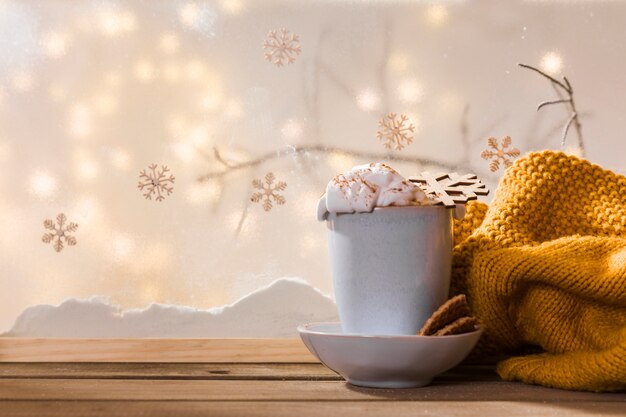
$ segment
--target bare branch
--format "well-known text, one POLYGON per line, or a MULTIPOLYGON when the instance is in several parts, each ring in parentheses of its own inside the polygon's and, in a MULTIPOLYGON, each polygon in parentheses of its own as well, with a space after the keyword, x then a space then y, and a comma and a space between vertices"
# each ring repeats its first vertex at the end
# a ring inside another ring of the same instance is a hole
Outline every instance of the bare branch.
POLYGON ((546 106, 555 104, 571 102, 571 99, 558 99, 560 100, 546 101, 545 101, 539 104, 537 107, 536 111, 538 111, 542 108, 546 106))
POLYGON ((520 63, 519 66, 533 71, 541 75, 550 81, 553 88, 558 98, 557 100, 544 101, 537 106, 537 111, 541 110, 543 107, 555 104, 562 104, 566 105, 570 113, 565 125, 562 130, 561 141, 561 146, 564 147, 570 129, 573 123, 576 132, 578 143, 582 156, 586 153, 582 133, 582 129, 573 95, 574 90, 568 78, 564 76, 562 82, 558 80, 537 68, 532 66, 520 63), (567 94, 566 98, 562 93, 562 89, 567 94))
POLYGON ((233 163, 221 170, 213 171, 207 173, 198 178, 200 182, 223 177, 235 171, 242 170, 258 166, 268 161, 289 155, 298 156, 309 153, 326 154, 333 154, 344 155, 367 160, 380 160, 384 158, 393 162, 403 162, 424 165, 436 165, 449 170, 453 170, 456 168, 452 164, 428 158, 423 158, 392 154, 390 155, 371 152, 357 151, 335 147, 329 147, 321 145, 311 145, 309 146, 286 146, 274 152, 270 152, 260 156, 241 163, 233 163))
POLYGON ((249 198, 246 198, 246 204, 244 210, 243 210, 235 230, 235 237, 239 236, 243 228, 243 227, 248 215, 250 207, 250 203, 249 198))
POLYGON ((213 152, 215 159, 227 168, 231 168, 233 166, 225 160, 223 158, 217 147, 213 147, 213 152))
POLYGON ((565 76, 564 75, 563 79, 568 88, 568 92, 571 94, 573 94, 573 89, 567 77, 565 76))
POLYGON ((572 124, 577 118, 577 113, 573 112, 568 119, 563 129, 561 139, 561 146, 564 146, 568 132, 572 124))
MULTIPOLYGON (((553 83, 559 86, 564 89, 567 93, 572 94, 571 86, 569 86, 551 76, 537 68, 530 65, 519 63, 517 65, 523 68, 529 69, 536 72, 549 80, 553 83)), ((566 81, 565 82, 569 84, 569 83, 570 82, 566 81)))

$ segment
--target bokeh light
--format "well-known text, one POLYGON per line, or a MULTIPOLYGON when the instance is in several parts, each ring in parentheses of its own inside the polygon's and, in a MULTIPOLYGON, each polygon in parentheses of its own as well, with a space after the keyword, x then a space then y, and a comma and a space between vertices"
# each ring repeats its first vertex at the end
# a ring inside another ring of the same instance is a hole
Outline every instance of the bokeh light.
POLYGON ((224 115, 225 115, 227 119, 234 120, 240 119, 244 114, 244 109, 241 101, 235 98, 231 98, 228 102, 226 106, 224 115))
POLYGON ((13 78, 12 83, 14 90, 20 93, 25 93, 31 91, 35 85, 35 81, 34 76, 30 73, 25 71, 21 71, 15 74, 14 74, 13 78))
POLYGON ((36 197, 41 198, 48 198, 52 196, 56 192, 58 185, 57 179, 52 175, 46 171, 37 171, 30 177, 29 182, 29 187, 30 193, 36 197))
POLYGON ((388 65, 391 71, 395 73, 399 74, 403 73, 408 70, 410 61, 407 53, 402 51, 395 51, 390 54, 388 61, 388 65))
POLYGON ((351 169, 355 164, 355 160, 350 156, 345 154, 339 153, 333 153, 329 158, 329 163, 332 168, 332 172, 339 173, 343 173, 351 169))
POLYGON ((294 143, 299 142, 302 137, 303 133, 303 129, 301 125, 297 120, 289 119, 282 125, 281 132, 282 137, 289 143, 294 143))
POLYGON ((381 99, 380 94, 371 89, 365 89, 358 94, 356 98, 357 106, 362 110, 368 112, 372 112, 377 110, 380 106, 381 99))
POLYGON ((245 6, 243 0, 220 0, 219 3, 221 10, 228 14, 233 15, 237 15, 243 12, 245 6))
POLYGON ((99 13, 98 20, 99 27, 102 34, 109 37, 114 37, 125 33, 132 32, 136 27, 136 21, 135 17, 130 11, 103 10, 99 13))
POLYGON ((120 171, 128 171, 130 167, 131 163, 131 157, 129 153, 122 148, 118 147, 110 150, 110 159, 111 165, 115 168, 120 171))
POLYGON ((198 206, 206 207, 206 205, 214 202, 221 196, 221 186, 214 180, 212 181, 208 181, 201 183, 194 183, 189 186, 186 194, 187 200, 190 204, 198 206))
POLYGON ((63 32, 58 31, 54 31, 48 33, 44 35, 41 42, 42 48, 43 53, 47 56, 53 58, 60 58, 66 54, 69 46, 70 39, 69 35, 63 32))
POLYGON ((85 182, 90 182, 94 180, 98 177, 100 169, 98 164, 94 158, 87 151, 83 149, 77 149, 74 153, 74 158, 75 174, 78 179, 85 182))
POLYGON ((186 65, 185 70, 187 77, 190 81, 197 81, 201 80, 203 76, 206 72, 206 68, 205 64, 201 61, 196 59, 191 59, 186 65))
POLYGON ((52 82, 48 87, 48 94, 51 99, 56 102, 62 102, 66 100, 68 96, 68 92, 66 87, 60 83, 52 82))
POLYGON ((127 260, 133 253, 135 249, 135 242, 132 237, 125 233, 115 232, 111 240, 111 251, 114 258, 117 262, 122 262, 127 260))
POLYGON ((184 115, 179 113, 175 113, 177 114, 172 114, 167 117, 165 125, 169 132, 171 136, 177 137, 181 136, 188 126, 188 123, 184 115))
POLYGON ((178 11, 180 22, 189 29, 192 29, 202 33, 207 36, 214 36, 215 34, 214 28, 217 18, 217 14, 214 8, 209 3, 205 2, 198 3, 194 2, 190 2, 181 6, 178 11))
POLYGON ((449 12, 446 6, 439 4, 433 4, 427 8, 426 13, 427 21, 432 25, 436 27, 441 26, 447 22, 449 18, 449 12))
POLYGON ((114 113, 117 109, 118 105, 118 101, 112 94, 108 93, 101 93, 96 95, 94 99, 94 108, 100 115, 104 116, 108 116, 114 113))
POLYGON ((174 62, 169 62, 164 64, 161 70, 163 80, 170 83, 178 83, 181 78, 181 74, 182 72, 179 65, 174 62))
POLYGON ((551 75, 555 75, 560 73, 563 67, 563 61, 562 57, 558 52, 554 51, 546 52, 541 59, 540 68, 547 73, 551 75))
POLYGON ((200 125, 192 128, 189 132, 187 136, 187 141, 193 146, 201 148, 205 148, 209 144, 210 138, 210 130, 208 126, 204 125, 200 125))
POLYGON ((90 136, 93 132, 94 127, 93 124, 93 113, 90 107, 83 103, 76 103, 70 109, 68 121, 70 135, 78 139, 84 139, 90 136))
POLYGON ((115 71, 111 71, 107 73, 106 74, 104 78, 106 85, 107 85, 114 88, 119 87, 121 84, 122 78, 120 74, 115 71))
POLYGON ((185 162, 189 162, 193 160, 196 155, 196 151, 193 144, 189 143, 185 141, 179 141, 171 145, 175 155, 177 156, 180 161, 185 162))
POLYGON ((200 17, 200 6, 196 3, 188 3, 184 5, 179 9, 179 16, 182 23, 188 26, 192 27, 197 24, 200 17))
POLYGON ((200 104, 200 108, 207 111, 212 111, 218 109, 222 101, 222 97, 220 93, 211 88, 201 97, 200 104))
POLYGON ((402 80, 398 87, 398 94, 400 99, 403 103, 410 104, 414 104, 419 102, 423 99, 424 91, 422 85, 414 78, 408 78, 403 80, 402 80))
POLYGON ((146 59, 139 59, 134 65, 133 70, 135 77, 141 82, 146 83, 151 81, 155 78, 156 74, 156 70, 152 62, 146 59))
POLYGON ((159 47, 162 52, 166 54, 173 54, 177 52, 180 46, 180 41, 177 35, 174 33, 169 32, 162 35, 159 40, 159 47))

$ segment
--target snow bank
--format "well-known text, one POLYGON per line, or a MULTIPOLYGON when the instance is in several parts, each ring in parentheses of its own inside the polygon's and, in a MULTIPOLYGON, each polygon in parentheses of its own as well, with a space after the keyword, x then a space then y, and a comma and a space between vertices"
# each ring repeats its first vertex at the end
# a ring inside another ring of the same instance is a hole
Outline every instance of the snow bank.
POLYGON ((330 298, 311 286, 305 280, 294 278, 284 278, 276 281, 247 295, 230 305, 208 309, 198 309, 184 306, 153 304, 141 309, 131 309, 124 311, 118 306, 109 304, 104 297, 94 297, 88 300, 68 299, 57 306, 49 305, 38 305, 29 307, 21 313, 11 330, 1 336, 24 337, 66 337, 70 338, 91 337, 105 338, 150 337, 295 337, 297 324, 315 321, 338 321, 335 304, 330 298))

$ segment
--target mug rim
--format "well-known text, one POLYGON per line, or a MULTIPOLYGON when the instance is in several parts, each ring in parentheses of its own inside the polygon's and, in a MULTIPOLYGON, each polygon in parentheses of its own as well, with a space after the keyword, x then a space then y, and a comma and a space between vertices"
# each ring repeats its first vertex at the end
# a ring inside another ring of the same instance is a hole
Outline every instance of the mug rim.
POLYGON ((393 206, 375 207, 372 211, 368 212, 338 212, 328 213, 327 220, 331 217, 340 217, 348 215, 372 215, 376 213, 392 211, 398 211, 421 210, 437 210, 441 209, 454 210, 456 207, 448 207, 442 204, 435 205, 415 205, 397 206, 393 206))

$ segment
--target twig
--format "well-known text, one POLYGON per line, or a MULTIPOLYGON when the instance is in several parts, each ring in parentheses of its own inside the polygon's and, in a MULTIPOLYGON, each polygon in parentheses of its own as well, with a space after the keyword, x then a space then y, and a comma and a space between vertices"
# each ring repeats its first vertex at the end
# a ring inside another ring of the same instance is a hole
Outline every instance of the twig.
POLYGON ((536 72, 550 81, 559 99, 541 102, 537 107, 537 112, 544 107, 555 104, 564 104, 568 107, 570 114, 562 130, 561 139, 561 147, 565 146, 566 139, 572 125, 576 131, 578 146, 583 157, 585 153, 585 148, 582 133, 582 128, 574 99, 574 90, 568 78, 564 76, 562 82, 539 69, 529 65, 519 63, 520 67, 536 72), (562 91, 566 93, 567 97, 563 97, 562 91))
MULTIPOLYGON (((335 154, 344 155, 369 160, 380 160, 385 158, 393 162, 403 162, 424 165, 436 165, 449 170, 453 170, 458 167, 438 160, 400 155, 389 155, 371 152, 357 151, 335 147, 330 147, 322 145, 310 145, 308 146, 285 146, 277 151, 268 153, 244 162, 236 163, 230 163, 221 170, 211 171, 199 177, 198 181, 202 182, 217 178, 221 178, 233 172, 258 166, 268 161, 290 155, 297 156, 309 153, 326 154, 335 154)), ((214 153, 220 154, 218 150, 214 148, 214 153)))
POLYGON ((235 237, 239 236, 242 230, 250 209, 250 198, 246 197, 245 202, 245 206, 243 210, 235 230, 235 237))
POLYGON ((537 68, 526 64, 519 63, 518 65, 523 68, 529 69, 536 72, 562 88, 567 92, 571 94, 573 92, 571 89, 571 84, 569 87, 560 81, 551 76, 537 68))
POLYGON ((561 146, 565 146, 565 139, 570 128, 572 124, 577 117, 577 115, 574 111, 570 116, 566 123, 566 124, 563 129, 561 146))
POLYGON ((572 100, 568 99, 558 99, 560 100, 545 101, 539 104, 537 107, 536 111, 538 111, 542 108, 546 106, 556 104, 569 102, 572 100))
POLYGON ((215 159, 227 168, 231 168, 232 166, 232 164, 231 164, 225 160, 223 158, 217 147, 213 147, 213 152, 215 159))

